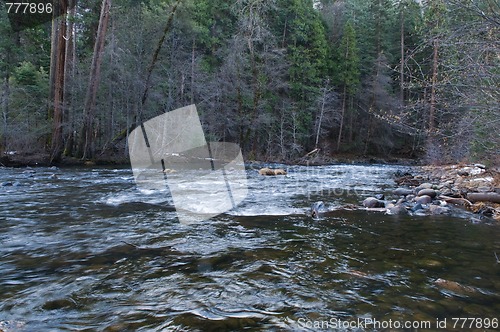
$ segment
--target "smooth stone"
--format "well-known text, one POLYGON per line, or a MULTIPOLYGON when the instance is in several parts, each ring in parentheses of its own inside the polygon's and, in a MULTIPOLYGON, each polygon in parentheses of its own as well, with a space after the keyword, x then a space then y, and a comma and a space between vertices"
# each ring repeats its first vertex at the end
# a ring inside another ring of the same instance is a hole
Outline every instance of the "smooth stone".
POLYGON ((430 183, 423 183, 421 184, 416 188, 415 189, 417 192, 423 189, 432 189, 433 185, 430 183))
POLYGON ((398 188, 394 190, 394 194, 400 196, 405 196, 413 194, 413 190, 405 188, 398 188))
POLYGON ((397 205, 389 206, 387 209, 387 213, 393 215, 403 215, 408 214, 408 212, 406 208, 402 205, 398 204, 397 205))
POLYGON ((447 207, 440 206, 436 205, 431 205, 429 208, 429 212, 430 210, 431 214, 436 215, 449 213, 450 209, 447 207))
POLYGON ((430 203, 432 200, 432 198, 431 197, 427 195, 423 195, 415 198, 415 203, 426 204, 430 203))
POLYGON ((426 195, 432 197, 430 198, 435 198, 437 195, 436 191, 432 189, 423 189, 419 191, 418 190, 417 196, 421 196, 426 195))
POLYGON ((381 201, 374 197, 367 197, 363 202, 363 206, 364 206, 368 208, 376 208, 385 207, 385 203, 382 201, 381 201))
POLYGON ((423 208, 423 207, 421 203, 418 203, 414 205, 411 209, 412 212, 416 212, 416 211, 424 209, 423 208))

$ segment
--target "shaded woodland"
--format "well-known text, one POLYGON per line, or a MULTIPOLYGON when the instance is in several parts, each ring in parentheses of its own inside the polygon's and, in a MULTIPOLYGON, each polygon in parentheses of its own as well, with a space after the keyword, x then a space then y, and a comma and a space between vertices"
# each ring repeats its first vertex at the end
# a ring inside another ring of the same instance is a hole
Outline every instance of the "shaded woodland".
POLYGON ((208 141, 226 141, 240 144, 247 160, 295 161, 312 151, 326 159, 339 155, 417 158, 429 163, 481 161, 492 164, 500 164, 500 2, 496 0, 232 0, 108 0, 96 1, 63 0, 55 4, 53 21, 32 27, 13 29, 3 1, 0 19, 0 150, 1 154, 46 152, 54 163, 68 157, 89 160, 100 158, 127 158, 126 136, 141 122, 176 108, 196 103, 208 141))

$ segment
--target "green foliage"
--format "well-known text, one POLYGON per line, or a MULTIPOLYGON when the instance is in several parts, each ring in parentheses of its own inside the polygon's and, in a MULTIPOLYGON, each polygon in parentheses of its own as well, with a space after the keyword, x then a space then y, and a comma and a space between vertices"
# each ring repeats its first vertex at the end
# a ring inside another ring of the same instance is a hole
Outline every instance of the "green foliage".
POLYGON ((302 101, 309 102, 314 99, 319 84, 326 74, 327 64, 328 47, 325 30, 318 13, 314 10, 312 1, 308 0, 285 0, 280 2, 280 7, 283 13, 280 19, 279 29, 283 35, 284 44, 287 48, 288 58, 290 61, 290 81, 293 94, 297 101, 302 101))
POLYGON ((357 46, 356 32, 350 20, 344 25, 344 32, 339 46, 337 67, 336 76, 336 81, 341 86, 345 86, 348 93, 352 95, 356 93, 358 87, 360 82, 360 67, 359 50, 357 46))
MULTIPOLYGON (((420 134, 428 115, 433 41, 439 40, 439 81, 436 87, 436 127, 442 137, 465 136, 468 144, 461 143, 467 153, 478 158, 494 152, 498 139, 493 125, 498 117, 499 82, 498 37, 500 33, 494 23, 499 13, 488 1, 404 0, 185 0, 181 2, 151 78, 149 96, 144 109, 140 107, 146 72, 174 0, 115 0, 112 7, 96 109, 96 149, 108 146, 111 139, 134 123, 140 111, 146 119, 192 102, 197 103, 204 127, 214 140, 226 140, 241 143, 248 155, 264 159, 292 159, 309 152, 316 134, 320 108, 324 114, 320 144, 324 154, 335 151, 387 154, 397 151, 419 151, 422 146, 420 134), (318 103, 327 84, 332 97, 324 108, 318 103), (403 59, 403 82, 399 78, 403 59), (329 148, 339 142, 339 149, 329 148)), ((16 132, 28 132, 24 142, 37 141, 49 131, 46 116, 50 46, 50 23, 13 34, 7 18, 4 14, 0 19, 0 72, 6 97, 2 105, 3 129, 13 139, 16 132)), ((67 108, 65 133, 80 134, 82 105, 85 96, 101 2, 80 2, 71 21, 75 24, 75 61, 67 69, 67 108)), ((459 139, 448 139, 442 150, 453 149, 459 139)))

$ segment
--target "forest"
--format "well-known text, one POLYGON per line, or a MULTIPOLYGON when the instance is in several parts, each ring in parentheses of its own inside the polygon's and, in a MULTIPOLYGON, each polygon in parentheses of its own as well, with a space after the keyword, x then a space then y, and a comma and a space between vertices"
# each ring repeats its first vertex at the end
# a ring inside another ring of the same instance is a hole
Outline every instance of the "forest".
POLYGON ((5 155, 45 153, 52 164, 70 158, 85 160, 127 160, 127 135, 141 122, 183 106, 196 104, 208 141, 239 143, 247 160, 295 162, 308 155, 327 160, 339 155, 390 158, 411 158, 433 164, 479 161, 488 164, 500 165, 500 2, 496 0, 115 0, 91 1, 62 0, 50 2, 54 5, 37 21, 21 13, 14 16, 7 2, 0 2, 0 154, 5 155))

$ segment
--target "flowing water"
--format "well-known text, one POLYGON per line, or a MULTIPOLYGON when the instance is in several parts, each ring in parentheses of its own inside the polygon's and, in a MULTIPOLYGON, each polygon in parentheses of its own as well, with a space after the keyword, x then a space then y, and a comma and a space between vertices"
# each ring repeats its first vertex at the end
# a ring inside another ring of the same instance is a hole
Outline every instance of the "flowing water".
POLYGON ((498 225, 471 224, 467 215, 445 216, 395 216, 361 210, 339 209, 318 220, 308 217, 310 204, 321 199, 331 211, 346 204, 359 204, 366 196, 391 191, 394 187, 392 173, 405 168, 394 166, 333 165, 321 167, 290 166, 286 177, 262 177, 252 167, 248 168, 249 195, 237 208, 204 222, 185 225, 178 222, 167 192, 141 192, 136 188, 130 169, 0 169, 0 182, 11 182, 13 186, 0 186, 0 331, 156 331, 291 330, 382 330, 391 324, 430 324, 436 329, 444 320, 448 329, 458 328, 462 323, 457 318, 482 318, 481 328, 497 329, 500 316, 500 267, 494 252, 500 254, 500 229, 498 225))

